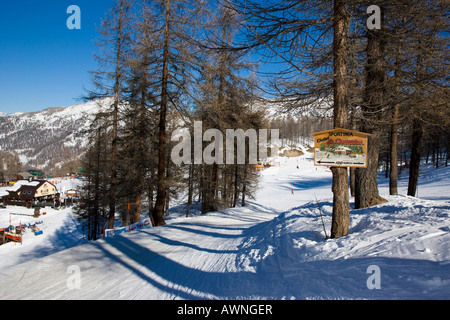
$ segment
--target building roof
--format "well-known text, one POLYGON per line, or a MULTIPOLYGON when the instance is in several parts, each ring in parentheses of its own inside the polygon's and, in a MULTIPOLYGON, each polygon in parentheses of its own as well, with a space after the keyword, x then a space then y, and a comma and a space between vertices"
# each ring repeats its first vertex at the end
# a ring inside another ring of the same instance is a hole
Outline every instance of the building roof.
POLYGON ((32 178, 33 176, 31 173, 27 172, 20 172, 18 173, 17 174, 17 175, 22 177, 23 178, 32 178))
POLYGON ((24 185, 29 185, 34 186, 38 184, 39 184, 39 180, 31 180, 33 181, 25 180, 18 180, 14 185, 10 186, 9 186, 5 189, 9 192, 16 192, 24 185))

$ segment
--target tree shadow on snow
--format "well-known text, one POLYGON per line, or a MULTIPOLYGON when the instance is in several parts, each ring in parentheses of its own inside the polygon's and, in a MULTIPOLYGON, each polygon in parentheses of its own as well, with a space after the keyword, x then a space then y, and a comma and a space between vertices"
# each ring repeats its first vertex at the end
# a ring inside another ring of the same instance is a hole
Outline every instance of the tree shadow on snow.
POLYGON ((289 191, 293 189, 295 191, 310 190, 316 188, 328 187, 329 186, 331 190, 332 182, 332 178, 328 177, 319 177, 321 178, 296 179, 292 179, 288 181, 282 185, 279 186, 280 189, 287 190, 289 191))
MULTIPOLYGON (((147 283, 161 291, 171 299, 278 299, 292 298, 298 299, 450 299, 449 282, 450 264, 421 260, 377 257, 352 258, 335 260, 301 261, 294 255, 286 254, 278 248, 257 263, 252 271, 243 270, 224 272, 201 270, 202 261, 196 261, 199 267, 185 265, 164 256, 125 237, 118 237, 107 243, 135 262, 131 264, 121 257, 108 251, 104 245, 99 247, 111 261, 121 264, 147 283), (371 275, 367 270, 372 264, 379 267, 381 289, 369 289, 367 284, 371 275)), ((209 253, 226 254, 237 254, 237 258, 244 256, 253 249, 259 248, 260 244, 256 243, 255 247, 239 248, 235 250, 217 250, 203 249, 197 245, 188 244, 158 236, 160 243, 178 246, 182 248, 208 251, 209 253)))
MULTIPOLYGON (((277 282, 262 282, 258 280, 260 276, 254 273, 245 271, 237 272, 216 272, 206 271, 181 264, 136 243, 130 240, 126 237, 118 237, 108 243, 139 265, 139 269, 133 264, 127 262, 119 256, 108 251, 104 245, 98 248, 103 251, 106 257, 112 261, 121 264, 143 280, 168 295, 170 300, 178 298, 191 300, 204 299, 235 299, 256 297, 266 295, 277 282)), ((187 249, 193 245, 183 245, 187 249)), ((149 297, 147 298, 153 299, 156 297, 149 297)))

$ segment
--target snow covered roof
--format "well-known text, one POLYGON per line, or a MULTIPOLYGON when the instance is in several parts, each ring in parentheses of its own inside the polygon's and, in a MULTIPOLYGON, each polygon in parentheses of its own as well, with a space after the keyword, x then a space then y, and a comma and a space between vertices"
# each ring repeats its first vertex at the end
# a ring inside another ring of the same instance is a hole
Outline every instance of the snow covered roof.
POLYGON ((29 172, 20 172, 16 175, 23 177, 21 178, 31 178, 34 176, 29 172))
POLYGON ((25 180, 19 180, 12 186, 6 188, 6 191, 15 192, 16 192, 23 186, 33 187, 37 187, 48 181, 44 180, 31 180, 33 181, 25 180))
POLYGON ((6 188, 0 188, 0 198, 1 198, 8 195, 9 194, 6 190, 6 188))

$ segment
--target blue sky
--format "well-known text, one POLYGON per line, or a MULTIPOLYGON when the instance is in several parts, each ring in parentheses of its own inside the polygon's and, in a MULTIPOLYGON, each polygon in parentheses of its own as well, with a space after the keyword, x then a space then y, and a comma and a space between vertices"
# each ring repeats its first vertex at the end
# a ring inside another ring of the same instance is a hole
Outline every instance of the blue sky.
POLYGON ((97 28, 108 9, 114 4, 115 0, 15 0, 13 1, 2 1, 0 7, 0 111, 9 113, 18 112, 36 111, 53 106, 69 106, 78 103, 77 99, 85 93, 83 86, 88 88, 90 84, 89 71, 96 69, 96 63, 92 54, 97 51, 94 41, 98 36, 97 28), (69 30, 66 23, 71 15, 67 13, 67 8, 71 5, 77 5, 81 10, 81 30, 69 30))

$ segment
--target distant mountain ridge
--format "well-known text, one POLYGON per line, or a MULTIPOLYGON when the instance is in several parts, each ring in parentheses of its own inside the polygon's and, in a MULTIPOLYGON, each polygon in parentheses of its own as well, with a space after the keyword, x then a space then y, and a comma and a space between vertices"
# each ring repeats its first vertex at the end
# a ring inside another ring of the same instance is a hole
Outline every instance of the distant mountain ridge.
POLYGON ((19 112, 12 114, 0 113, 0 151, 17 153, 23 166, 23 169, 40 169, 48 173, 62 166, 64 162, 76 160, 85 149, 87 142, 87 137, 82 135, 83 130, 87 129, 92 119, 93 115, 97 113, 99 109, 99 102, 93 101, 68 107, 51 107, 41 111, 35 112, 19 112))
MULTIPOLYGON (((92 101, 67 107, 52 107, 36 112, 17 112, 12 114, 0 113, 0 152, 16 153, 21 161, 23 170, 34 169, 42 170, 48 174, 59 175, 77 171, 80 164, 78 160, 85 150, 88 142, 87 135, 83 133, 87 130, 94 117, 99 111, 100 106, 108 106, 112 104, 112 98, 107 98, 100 101, 92 101)), ((267 120, 271 122, 272 126, 280 130, 280 140, 285 143, 295 141, 299 142, 300 136, 307 137, 309 133, 327 129, 329 125, 329 115, 322 116, 330 111, 328 103, 322 103, 318 105, 307 105, 295 112, 287 112, 284 104, 267 100, 255 103, 252 108, 264 114, 267 120)))

